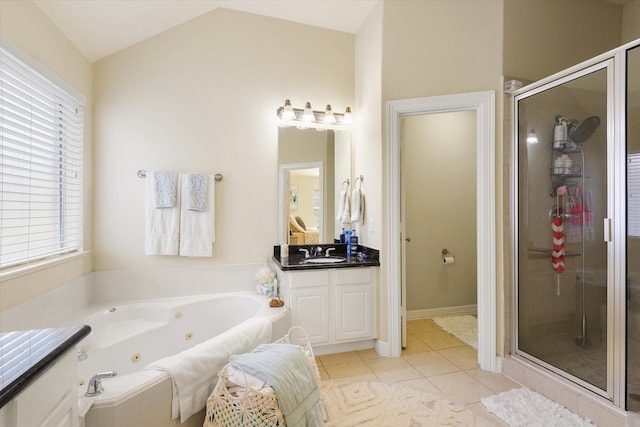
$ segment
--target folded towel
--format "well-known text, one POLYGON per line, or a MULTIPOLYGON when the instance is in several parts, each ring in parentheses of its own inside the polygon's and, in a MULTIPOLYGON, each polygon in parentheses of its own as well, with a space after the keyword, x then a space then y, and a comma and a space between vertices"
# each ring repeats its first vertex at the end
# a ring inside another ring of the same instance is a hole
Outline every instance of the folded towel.
POLYGON ((337 221, 344 225, 350 224, 350 218, 351 216, 349 202, 348 193, 346 190, 342 190, 339 197, 339 201, 336 218, 337 221))
POLYGON ((206 198, 207 202, 203 211, 191 210, 189 207, 189 200, 191 200, 191 192, 189 182, 189 178, 191 174, 181 174, 180 178, 182 185, 182 200, 180 212, 181 217, 180 222, 180 233, 179 254, 182 256, 213 256, 213 243, 215 240, 215 212, 213 176, 204 175, 208 180, 206 198))
POLYGON ((156 208, 172 208, 176 206, 177 200, 177 173, 164 171, 161 171, 152 173, 152 178, 154 194, 154 203, 156 208))
POLYGON ((187 191, 189 195, 188 202, 188 209, 195 211, 204 211, 206 208, 208 181, 208 176, 204 174, 189 173, 187 179, 187 191))
POLYGON ((158 195, 158 182, 162 182, 167 183, 166 172, 147 172, 146 182, 145 233, 145 254, 150 255, 178 255, 178 249, 180 220, 179 197, 179 192, 176 190, 173 207, 157 208, 156 200, 158 195), (156 179, 157 173, 166 178, 156 179))
POLYGON ((172 419, 179 418, 183 424, 190 416, 204 408, 207 399, 213 390, 217 381, 217 374, 232 355, 251 351, 260 344, 271 341, 272 325, 270 319, 263 317, 256 317, 248 320, 213 338, 175 355, 154 362, 144 368, 166 371, 171 376, 173 388, 172 413, 172 419))
POLYGON ((263 381, 273 387, 276 393, 277 399, 288 427, 320 426, 324 425, 324 419, 318 386, 314 373, 301 347, 289 344, 262 344, 251 353, 232 356, 230 360, 231 365, 263 381))
POLYGON ((364 208, 365 210, 364 201, 364 196, 360 189, 356 189, 352 192, 351 215, 351 222, 355 224, 362 223, 364 222, 364 208))

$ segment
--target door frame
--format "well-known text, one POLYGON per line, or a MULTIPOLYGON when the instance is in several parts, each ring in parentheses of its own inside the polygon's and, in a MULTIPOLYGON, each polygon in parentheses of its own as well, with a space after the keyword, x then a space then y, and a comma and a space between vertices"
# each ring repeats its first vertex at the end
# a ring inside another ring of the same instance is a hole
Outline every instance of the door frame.
POLYGON ((481 369, 498 373, 498 359, 496 355, 497 330, 496 285, 496 234, 495 139, 495 91, 483 91, 458 94, 387 101, 387 213, 388 225, 387 229, 388 267, 386 276, 389 297, 387 301, 388 347, 389 356, 398 357, 401 353, 401 292, 402 234, 400 189, 400 134, 402 117, 426 114, 472 110, 476 112, 476 167, 477 181, 476 185, 477 209, 477 266, 478 340, 478 361, 481 369))

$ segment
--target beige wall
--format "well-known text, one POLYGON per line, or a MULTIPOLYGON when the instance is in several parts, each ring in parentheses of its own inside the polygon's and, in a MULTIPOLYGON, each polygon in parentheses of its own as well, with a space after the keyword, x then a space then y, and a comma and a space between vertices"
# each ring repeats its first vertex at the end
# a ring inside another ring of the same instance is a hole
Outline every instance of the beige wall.
MULTIPOLYGON (((85 250, 92 250, 91 219, 92 189, 92 76, 91 65, 84 57, 31 1, 0 1, 0 34, 31 57, 86 97, 85 124, 85 170, 84 177, 85 191, 84 246, 85 250)), ((6 276, 0 279, 0 310, 7 308, 34 297, 91 271, 91 257, 84 256, 47 268, 16 275, 6 276)))
MULTIPOLYGON (((383 103, 389 100, 488 90, 501 90, 500 77, 502 73, 502 0, 458 1, 434 0, 429 2, 419 1, 385 2, 383 19, 381 92, 383 103)), ((380 276, 380 298, 385 304, 380 313, 382 321, 386 322, 386 300, 389 289, 383 269, 380 276)), ((380 335, 383 340, 387 339, 385 324, 380 330, 380 335)), ((381 145, 382 163, 386 162, 385 155, 386 145, 381 145)), ((501 139, 497 138, 496 147, 498 153, 502 151, 501 139)), ((498 226, 503 222, 498 209, 498 226)), ((500 123, 501 115, 495 119, 500 123)), ((382 136, 387 131, 383 128, 382 136)))
POLYGON ((476 111, 464 111, 407 117, 402 119, 402 165, 404 221, 406 236, 412 240, 406 244, 405 258, 406 262, 407 311, 475 305, 477 300, 476 200, 476 111), (445 265, 442 261, 442 249, 447 249, 455 258, 455 263, 445 265))
POLYGON ((355 185, 355 177, 364 176, 363 182, 359 183, 364 194, 365 206, 365 223, 359 226, 358 232, 360 244, 377 249, 382 248, 383 228, 382 199, 383 195, 382 146, 383 137, 381 133, 383 117, 381 101, 382 34, 383 5, 381 1, 375 7, 356 37, 355 69, 356 73, 356 101, 357 115, 354 119, 353 155, 351 175, 353 179, 351 184, 355 185))
POLYGON ((597 0, 564 0, 560 1, 542 0, 506 0, 504 4, 504 75, 511 76, 523 81, 535 81, 574 65, 621 45, 622 6, 597 0))
POLYGON ((338 112, 353 104, 354 78, 354 35, 224 9, 218 9, 99 61, 94 68, 95 108, 95 225, 95 270, 254 263, 262 261, 277 243, 278 133, 276 110, 288 97, 298 109, 308 100, 317 110, 330 102, 338 112), (224 180, 216 185, 216 239, 213 258, 154 257, 144 255, 144 182, 136 176, 137 169, 217 172, 224 175, 224 180))
POLYGON ((622 30, 622 43, 626 43, 634 40, 640 38, 640 0, 635 0, 630 3, 626 4, 623 9, 622 30))

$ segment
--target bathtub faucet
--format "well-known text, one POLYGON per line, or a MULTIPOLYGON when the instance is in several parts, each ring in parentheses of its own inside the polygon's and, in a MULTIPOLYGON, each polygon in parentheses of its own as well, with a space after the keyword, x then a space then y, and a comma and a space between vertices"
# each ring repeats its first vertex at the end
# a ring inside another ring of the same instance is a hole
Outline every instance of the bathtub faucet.
POLYGON ((90 380, 88 386, 85 396, 90 397, 96 396, 102 393, 104 390, 101 380, 103 378, 112 377, 118 374, 114 371, 106 371, 108 372, 103 372, 95 374, 90 380))

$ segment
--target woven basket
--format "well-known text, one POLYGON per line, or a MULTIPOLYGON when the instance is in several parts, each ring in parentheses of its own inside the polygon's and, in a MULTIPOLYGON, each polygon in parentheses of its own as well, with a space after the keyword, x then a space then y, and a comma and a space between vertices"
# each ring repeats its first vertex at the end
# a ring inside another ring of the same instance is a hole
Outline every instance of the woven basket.
MULTIPOLYGON (((244 388, 244 392, 238 395, 231 393, 228 388, 229 383, 227 370, 229 365, 225 365, 220 372, 217 384, 207 401, 205 422, 202 427, 233 427, 244 426, 285 427, 286 424, 274 391, 264 392, 247 387, 244 388)), ((288 331, 286 335, 273 343, 291 344, 291 332, 299 329, 307 343, 301 347, 311 366, 316 376, 318 383, 320 383, 320 376, 308 335, 302 327, 294 326, 288 331)))
POLYGON ((274 391, 265 393, 246 387, 243 394, 236 396, 228 390, 227 364, 220 372, 217 385, 207 401, 205 422, 202 427, 228 427, 249 426, 282 427, 286 425, 274 391))

